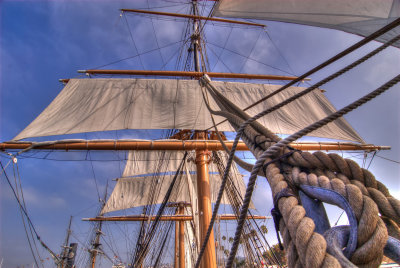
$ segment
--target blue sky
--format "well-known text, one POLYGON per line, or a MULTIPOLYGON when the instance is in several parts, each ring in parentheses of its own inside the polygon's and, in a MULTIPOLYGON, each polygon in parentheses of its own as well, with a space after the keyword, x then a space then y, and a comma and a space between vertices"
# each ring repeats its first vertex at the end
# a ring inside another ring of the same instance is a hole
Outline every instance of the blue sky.
MULTIPOLYGON (((148 1, 0 1, 1 14, 0 95, 1 102, 0 119, 0 141, 6 141, 12 139, 41 112, 63 88, 57 79, 78 77, 77 70, 97 67, 150 50, 173 44, 163 49, 109 66, 109 68, 158 69, 165 65, 167 69, 174 69, 174 61, 168 61, 170 56, 176 53, 185 23, 162 19, 158 21, 132 15, 126 16, 135 43, 133 44, 124 18, 120 17, 120 8, 148 8, 148 1), (153 35, 153 27, 158 35, 153 35)), ((42 238, 54 251, 59 252, 69 217, 74 214, 73 227, 77 237, 85 237, 91 227, 87 222, 81 222, 80 218, 93 216, 97 210, 97 190, 102 195, 107 181, 120 175, 123 168, 118 161, 105 162, 99 160, 123 158, 124 152, 118 156, 96 152, 89 155, 85 153, 38 153, 30 152, 17 161, 28 210, 34 224, 42 238), (97 161, 78 161, 89 157, 97 161), (56 160, 33 159, 46 157, 56 160)), ((217 71, 251 72, 285 74, 275 69, 244 59, 227 50, 223 51, 216 44, 252 57, 282 70, 299 75, 315 66, 361 39, 357 36, 332 30, 266 21, 268 33, 274 43, 261 30, 236 28, 231 31, 225 25, 206 29, 209 58, 220 55, 221 61, 210 59, 210 64, 217 71)), ((395 197, 400 198, 399 169, 400 153, 400 86, 398 85, 345 117, 368 143, 392 146, 392 150, 377 153, 370 166, 376 177, 387 185, 395 197), (397 161, 397 163, 386 160, 379 156, 397 161)), ((336 108, 341 108, 378 87, 399 73, 400 49, 390 48, 353 71, 325 85, 326 95, 336 108)), ((0 181, 1 193, 0 259, 4 258, 4 267, 31 266, 33 262, 26 239, 17 204, 3 176, 0 181)), ((365 47, 323 71, 312 76, 312 82, 316 82, 380 45, 374 41, 365 47)), ((265 181, 259 179, 255 200, 260 212, 264 213, 271 208, 271 199, 265 181)), ((151 6, 161 7, 170 6, 159 10, 184 13, 189 5, 178 5, 181 1, 158 2, 151 0, 151 6)), ((362 154, 347 154, 362 164, 362 154)), ((0 159, 4 165, 8 160, 3 154, 0 159)), ((13 171, 11 165, 6 171, 12 177, 13 171)), ((45 267, 52 267, 51 261, 45 260, 45 267)), ((43 250, 39 249, 42 257, 49 257, 43 250)), ((275 236, 271 229, 268 236, 273 240, 275 236)), ((88 138, 97 138, 96 134, 88 134, 88 138)), ((370 153, 367 165, 372 157, 370 153)))

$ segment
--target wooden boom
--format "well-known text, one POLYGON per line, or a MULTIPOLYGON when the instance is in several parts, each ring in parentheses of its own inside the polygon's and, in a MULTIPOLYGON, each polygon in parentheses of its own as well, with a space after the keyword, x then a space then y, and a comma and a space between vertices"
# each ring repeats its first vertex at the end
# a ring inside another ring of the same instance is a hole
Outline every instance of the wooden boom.
POLYGON ((140 10, 134 9, 121 9, 122 12, 141 13, 147 14, 160 15, 176 17, 186 18, 198 20, 215 21, 227 23, 232 23, 245 25, 262 27, 266 27, 266 25, 255 23, 240 21, 226 19, 218 18, 207 17, 195 15, 182 14, 176 13, 161 12, 155 11, 140 10))
MULTIPOLYGON (((149 221, 147 220, 154 221, 156 217, 156 216, 137 215, 134 215, 130 216, 118 216, 106 217, 84 218, 81 220, 85 221, 149 221)), ((193 220, 193 216, 187 215, 171 215, 167 216, 161 216, 159 220, 162 221, 188 221, 193 220)), ((234 215, 221 215, 216 217, 219 219, 222 220, 235 220, 238 218, 234 215)), ((249 215, 248 214, 247 219, 262 219, 264 220, 271 217, 252 215, 254 216, 249 215)))
MULTIPOLYGON (((81 141, 62 142, 53 144, 48 144, 44 143, 35 145, 32 149, 49 150, 187 150, 201 150, 220 151, 225 150, 219 142, 220 141, 204 140, 188 140, 182 141, 176 140, 152 141, 81 141)), ((329 151, 333 150, 338 151, 365 151, 390 150, 391 146, 378 146, 367 144, 345 143, 316 143, 306 142, 304 143, 291 143, 290 146, 296 149, 307 151, 316 151, 318 150, 329 151)), ((0 150, 14 149, 19 150, 26 149, 33 145, 31 142, 7 142, 3 143, 0 143, 0 150)), ((239 142, 237 148, 238 151, 248 151, 248 147, 243 142, 239 142)), ((230 150, 234 142, 230 141, 226 141, 225 143, 230 150)))
MULTIPOLYGON (((217 78, 228 78, 249 79, 272 80, 294 80, 298 77, 290 76, 271 75, 255 74, 233 73, 209 72, 187 71, 172 71, 150 70, 120 70, 98 69, 90 69, 88 70, 78 70, 78 73, 95 74, 121 75, 148 75, 155 76, 190 77, 194 77, 199 78, 206 74, 210 77, 217 78)), ((67 79, 62 79, 63 82, 67 79)), ((309 80, 307 77, 305 80, 309 80)))

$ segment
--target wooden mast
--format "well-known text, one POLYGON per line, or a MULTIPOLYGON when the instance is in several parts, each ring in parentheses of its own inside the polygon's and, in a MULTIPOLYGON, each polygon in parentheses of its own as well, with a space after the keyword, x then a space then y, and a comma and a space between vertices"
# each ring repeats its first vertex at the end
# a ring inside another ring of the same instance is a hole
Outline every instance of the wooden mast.
MULTIPOLYGON (((91 257, 91 268, 95 268, 96 260, 99 249, 101 244, 100 242, 100 238, 103 233, 102 232, 102 222, 100 222, 96 231, 96 235, 94 240, 92 244, 92 248, 93 249, 89 250, 91 257)), ((107 183, 103 200, 100 200, 102 203, 100 212, 103 209, 106 203, 105 201, 107 197, 107 193, 108 183, 107 183)))
MULTIPOLYGON (((178 223, 179 227, 179 268, 185 268, 185 257, 184 238, 184 226, 185 222, 183 221, 181 221, 178 223)), ((184 214, 184 204, 180 203, 178 207, 178 213, 180 214, 184 214)))
MULTIPOLYGON (((206 149, 204 150, 196 150, 196 170, 197 174, 198 204, 200 238, 199 245, 200 247, 205 239, 206 233, 211 220, 212 214, 209 169, 208 164, 210 160, 210 152, 206 149)), ((194 63, 195 72, 201 72, 199 58, 201 42, 201 34, 199 30, 199 20, 193 17, 193 32, 191 37, 193 49, 194 63)), ((200 263, 200 267, 207 268, 216 268, 216 257, 214 235, 213 229, 208 240, 203 257, 200 263)), ((197 136, 196 139, 200 139, 207 140, 208 138, 207 132, 196 132, 197 136)), ((197 0, 193 0, 192 3, 193 15, 198 17, 197 8, 197 0)), ((203 66, 202 71, 205 71, 203 66)))
POLYGON ((61 257, 61 266, 59 263, 58 267, 64 268, 65 262, 67 258, 68 249, 69 239, 71 233, 71 229, 72 217, 74 216, 70 216, 69 224, 68 226, 67 233, 65 241, 63 248, 63 251, 61 257))
MULTIPOLYGON (((174 259, 174 268, 178 268, 179 258, 178 260, 179 254, 178 255, 179 250, 179 225, 178 221, 175 221, 175 242, 174 259)), ((179 213, 178 209, 176 209, 176 215, 180 214, 179 213)))
MULTIPOLYGON (((169 219, 175 221, 175 241, 174 262, 174 268, 185 268, 185 256, 184 239, 185 229, 184 231, 185 220, 179 220, 169 219)), ((189 203, 183 202, 180 202, 176 203, 171 203, 167 206, 172 207, 174 206, 177 207, 175 216, 185 216, 184 213, 184 208, 192 205, 189 203)), ((189 217, 192 218, 189 220, 193 220, 193 217, 189 217)), ((152 217, 147 218, 151 220, 152 217)), ((172 216, 166 216, 170 218, 172 216)), ((161 218, 163 217, 162 215, 161 218)))

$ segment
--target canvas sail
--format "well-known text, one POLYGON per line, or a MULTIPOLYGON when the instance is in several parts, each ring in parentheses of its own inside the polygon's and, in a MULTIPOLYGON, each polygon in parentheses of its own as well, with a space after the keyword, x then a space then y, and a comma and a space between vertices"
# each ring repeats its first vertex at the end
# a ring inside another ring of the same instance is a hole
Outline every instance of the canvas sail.
MULTIPOLYGON (((367 36, 372 33, 400 17, 400 0, 384 0, 380 1, 372 0, 355 0, 349 1, 341 0, 337 1, 327 0, 309 0, 293 1, 271 0, 220 0, 213 14, 218 17, 232 17, 257 19, 277 21, 315 26, 335 29, 363 36, 367 36)), ((377 40, 383 42, 387 41, 400 34, 399 27, 379 37, 377 40)), ((399 41, 393 45, 400 47, 399 41)))
MULTIPOLYGON (((184 152, 180 151, 129 151, 128 160, 122 178, 118 179, 117 183, 104 208, 102 214, 104 213, 152 204, 161 204, 173 179, 174 175, 184 156, 184 152)), ((196 202, 197 192, 195 153, 190 151, 182 171, 178 178, 169 202, 187 202, 193 204, 192 208, 197 208, 196 202)), ((221 177, 214 161, 209 162, 211 203, 216 201, 221 182, 221 177)), ((234 187, 243 197, 245 193, 245 187, 242 176, 234 164, 231 169, 230 178, 234 187)), ((224 166, 228 156, 225 152, 213 152, 218 154, 224 166)), ((229 198, 224 194, 222 200, 222 204, 229 204, 229 198)), ((255 206, 251 205, 252 209, 255 206)))
MULTIPOLYGON (((17 140, 34 137, 101 131, 128 129, 190 129, 201 130, 212 129, 213 124, 203 98, 199 81, 193 80, 156 79, 71 79, 66 86, 47 108, 29 125, 19 134, 14 138, 17 140)), ((333 106, 318 89, 309 94, 260 119, 259 122, 275 133, 291 134, 336 111, 333 106)), ((271 85, 215 81, 211 83, 229 99, 241 108, 245 108, 280 87, 279 85, 271 85)), ((357 133, 345 120, 341 118, 310 134, 314 136, 349 141, 364 142, 357 133)), ((285 91, 278 94, 259 105, 247 111, 251 116, 272 106, 305 89, 300 87, 291 87, 285 91)), ((233 131, 232 127, 227 122, 218 126, 219 131, 233 131)), ((218 106, 210 96, 209 101, 212 108, 218 110, 218 106)), ((216 117, 216 123, 223 121, 223 117, 216 117)))
MULTIPOLYGON (((115 211, 153 204, 161 204, 173 179, 174 175, 165 175, 161 176, 152 176, 128 178, 119 178, 113 191, 101 213, 102 214, 115 211), (155 199, 151 203, 152 193, 156 193, 155 199)), ((169 202, 184 202, 191 203, 191 199, 189 193, 189 187, 186 174, 180 174, 176 186, 173 191, 169 202)), ((215 203, 218 193, 221 181, 220 174, 210 174, 210 186, 211 202, 215 203)), ((223 204, 230 204, 225 193, 221 202, 223 204)), ((196 176, 191 176, 192 180, 197 192, 196 176)))

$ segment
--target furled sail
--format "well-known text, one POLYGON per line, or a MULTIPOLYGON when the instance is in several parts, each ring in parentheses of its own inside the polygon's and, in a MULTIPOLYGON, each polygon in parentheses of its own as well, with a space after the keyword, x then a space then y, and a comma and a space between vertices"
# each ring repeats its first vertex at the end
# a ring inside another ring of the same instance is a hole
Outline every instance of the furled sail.
MULTIPOLYGON (((120 210, 152 204, 161 204, 174 176, 174 172, 180 164, 185 153, 181 151, 129 151, 128 160, 122 178, 118 179, 117 183, 105 206, 102 211, 102 214, 114 211, 120 210)), ((197 186, 195 170, 195 152, 189 152, 189 156, 182 172, 179 176, 170 198, 169 202, 187 202, 193 204, 193 197, 197 197, 197 186)), ((211 203, 216 201, 221 181, 221 177, 218 172, 217 163, 209 161, 211 203)), ((245 191, 245 187, 242 176, 233 164, 231 171, 231 181, 243 198, 245 191)), ((228 156, 225 152, 214 152, 222 162, 224 166, 228 156)), ((222 200, 222 204, 229 204, 229 198, 224 194, 222 200)))
MULTIPOLYGON (((350 1, 314 0, 289 1, 275 0, 220 0, 215 10, 213 15, 219 17, 228 17, 247 18, 278 21, 322 27, 335 29, 363 36, 369 35, 387 24, 400 17, 400 0, 384 0, 380 1, 372 0, 354 0, 350 1)), ((400 29, 398 28, 381 36, 377 40, 383 42, 388 41, 400 33, 400 29)), ((400 47, 399 41, 393 45, 400 47)))
MULTIPOLYGON (((204 102, 199 81, 193 80, 154 79, 71 79, 66 86, 47 108, 14 139, 18 140, 33 137, 101 131, 128 129, 190 129, 201 130, 212 129, 212 123, 209 112, 204 102)), ((280 109, 260 119, 259 122, 275 133, 291 134, 336 111, 332 105, 318 89, 311 93, 280 109)), ((280 87, 276 85, 271 85, 213 81, 213 85, 232 101, 241 108, 245 108, 280 87)), ((310 135, 321 137, 343 140, 364 142, 357 132, 342 118, 314 132, 310 135)), ((300 87, 292 87, 287 90, 278 94, 266 101, 247 111, 251 116, 276 104, 305 89, 300 87)), ((233 131, 228 122, 218 126, 219 131, 233 131)), ((210 107, 217 110, 217 106, 213 99, 209 97, 210 107)), ((223 121, 223 117, 216 117, 216 123, 223 121)))

